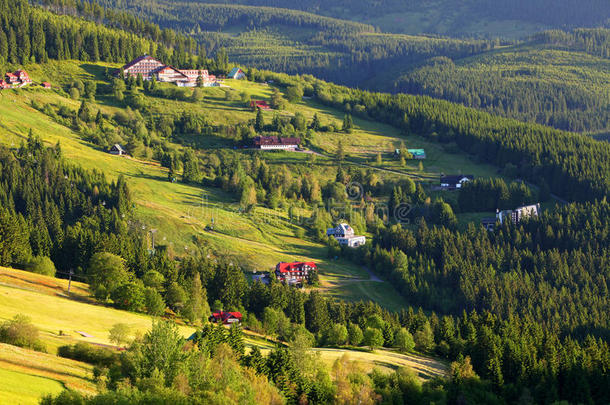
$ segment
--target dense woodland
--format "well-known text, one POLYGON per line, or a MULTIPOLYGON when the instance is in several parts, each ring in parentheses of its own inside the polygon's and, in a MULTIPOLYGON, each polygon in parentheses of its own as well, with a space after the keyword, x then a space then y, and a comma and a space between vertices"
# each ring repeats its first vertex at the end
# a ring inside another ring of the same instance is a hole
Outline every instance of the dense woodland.
MULTIPOLYGON (((280 7, 306 11, 346 19, 366 19, 404 12, 415 12, 432 8, 437 12, 445 10, 456 12, 464 21, 475 16, 481 19, 513 20, 558 27, 573 26, 592 26, 605 23, 610 16, 606 3, 602 0, 587 0, 583 1, 563 0, 558 2, 551 0, 535 0, 531 1, 519 0, 502 1, 498 0, 468 0, 462 2, 462 8, 455 10, 453 2, 446 0, 435 1, 430 4, 423 4, 417 1, 383 0, 379 1, 367 0, 354 1, 350 0, 342 0, 334 2, 332 7, 327 7, 326 3, 320 0, 304 3, 291 0, 237 0, 230 3, 257 6, 280 7)), ((451 27, 452 34, 464 34, 457 24, 451 27)), ((227 0, 205 0, 198 3, 227 3, 227 0)), ((461 18, 456 18, 455 23, 459 22, 461 18)), ((448 16, 441 14, 441 18, 448 16)))

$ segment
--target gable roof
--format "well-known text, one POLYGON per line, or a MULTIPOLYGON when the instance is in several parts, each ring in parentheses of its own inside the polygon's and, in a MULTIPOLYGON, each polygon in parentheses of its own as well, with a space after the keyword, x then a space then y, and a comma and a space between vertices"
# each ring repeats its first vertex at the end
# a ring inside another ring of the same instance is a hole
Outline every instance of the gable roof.
POLYGON ((145 54, 141 56, 134 59, 130 62, 125 65, 120 69, 124 70, 129 69, 129 68, 146 59, 150 59, 163 65, 165 65, 165 64, 149 55, 145 54))
POLYGON ((458 183, 465 178, 469 180, 473 180, 475 176, 471 175, 441 175, 441 183, 452 184, 456 184, 458 183))
POLYGON ((425 155, 425 150, 423 149, 407 149, 407 151, 411 154, 415 156, 418 156, 425 155))
POLYGON ((301 269, 302 267, 307 266, 317 269, 317 265, 313 262, 291 262, 289 263, 285 262, 281 262, 276 265, 276 271, 279 271, 281 273, 285 273, 302 270, 301 269))
POLYGON ((221 312, 216 312, 212 313, 211 317, 212 317, 219 320, 225 321, 230 318, 236 318, 241 320, 243 315, 239 312, 231 312, 219 311, 221 312))
POLYGON ((285 138, 276 136, 258 136, 253 139, 255 145, 299 145, 301 141, 300 138, 290 137, 285 138))
POLYGON ((238 67, 233 68, 230 72, 229 75, 229 76, 233 76, 237 74, 241 71, 243 73, 242 69, 238 67))
POLYGON ((118 144, 114 144, 111 148, 111 150, 116 150, 121 152, 125 152, 125 150, 121 147, 122 146, 118 144))

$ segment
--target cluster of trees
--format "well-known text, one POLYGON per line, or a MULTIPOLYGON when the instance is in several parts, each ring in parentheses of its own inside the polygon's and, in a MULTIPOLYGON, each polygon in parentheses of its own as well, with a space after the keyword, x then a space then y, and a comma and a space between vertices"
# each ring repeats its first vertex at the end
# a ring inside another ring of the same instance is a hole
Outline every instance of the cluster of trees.
MULTIPOLYGON (((131 198, 125 181, 122 177, 113 183, 108 183, 100 172, 89 172, 65 163, 61 158, 61 148, 59 144, 52 148, 45 148, 40 138, 30 133, 28 142, 16 151, 0 149, 0 242, 0 264, 21 267, 27 266, 34 258, 49 257, 59 271, 66 272, 72 268, 77 274, 82 274, 93 254, 102 249, 122 255, 133 270, 146 262, 144 239, 130 218, 131 198)), ((50 266, 37 258, 32 264, 42 269, 50 266)))
POLYGON ((592 55, 607 59, 610 58, 610 29, 604 28, 599 28, 587 29, 579 28, 568 32, 559 30, 551 30, 536 34, 531 38, 535 42, 553 45, 561 49, 576 50, 585 52, 592 55))
POLYGON ((499 178, 478 178, 463 185, 458 196, 458 204, 461 212, 476 212, 512 209, 522 205, 526 205, 548 200, 548 191, 540 190, 540 192, 535 192, 523 182, 511 182, 507 185, 503 179, 499 178))

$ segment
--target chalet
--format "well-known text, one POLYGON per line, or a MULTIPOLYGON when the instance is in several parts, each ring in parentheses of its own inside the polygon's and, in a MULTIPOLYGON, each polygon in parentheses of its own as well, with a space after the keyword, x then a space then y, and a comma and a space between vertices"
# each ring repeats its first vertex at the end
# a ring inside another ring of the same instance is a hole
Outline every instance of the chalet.
POLYGON ((300 138, 284 138, 276 136, 258 136, 253 139, 253 147, 257 149, 266 150, 294 150, 298 148, 300 144, 300 138))
POLYGON ((502 224, 507 221, 510 221, 514 224, 518 224, 522 220, 531 217, 538 217, 540 210, 540 203, 531 205, 518 207, 513 210, 497 210, 496 217, 498 221, 502 224))
POLYGON ((24 87, 32 83, 32 81, 28 74, 25 70, 20 69, 15 72, 6 72, 4 80, 0 80, 0 89, 17 88, 24 87))
POLYGON ((52 85, 48 82, 43 82, 42 81, 41 86, 46 89, 51 89, 52 87, 52 85))
POLYGON ((208 319, 211 323, 222 323, 226 325, 237 323, 241 323, 242 319, 242 314, 239 312, 227 312, 222 311, 218 312, 214 312, 208 319))
POLYGON ((19 82, 21 83, 20 87, 23 87, 27 85, 32 83, 32 81, 29 76, 27 72, 24 70, 20 69, 15 72, 15 74, 18 78, 19 82))
POLYGON ((329 228, 327 231, 327 236, 335 238, 339 244, 353 248, 366 244, 366 236, 359 236, 354 234, 354 230, 347 223, 341 223, 334 228, 329 228))
POLYGON ((271 108, 266 101, 258 100, 252 100, 250 103, 250 107, 254 110, 259 109, 269 111, 267 110, 271 110, 271 108))
POLYGON ((110 154, 115 155, 121 156, 126 154, 126 151, 118 144, 114 144, 109 151, 110 154))
POLYGON ((244 71, 240 68, 236 67, 237 68, 233 68, 228 75, 228 78, 233 79, 239 80, 247 78, 246 77, 246 75, 244 71))
POLYGON ((148 55, 144 55, 135 59, 123 66, 120 70, 123 74, 124 77, 136 76, 141 75, 144 80, 152 80, 154 76, 156 79, 157 73, 161 70, 167 66, 160 61, 148 55))
POLYGON ((426 159, 426 154, 424 149, 407 149, 407 150, 413 157, 413 159, 426 159))
POLYGON ((293 262, 289 263, 281 262, 276 265, 275 275, 279 281, 289 285, 301 285, 309 280, 313 273, 317 271, 317 265, 312 262, 293 262))
POLYGON ((19 82, 17 81, 19 80, 17 75, 13 73, 9 72, 5 74, 6 82, 7 82, 12 85, 15 83, 19 82))
POLYGON ((441 175, 440 180, 440 185, 442 189, 457 189, 462 187, 462 185, 474 179, 474 175, 441 175))

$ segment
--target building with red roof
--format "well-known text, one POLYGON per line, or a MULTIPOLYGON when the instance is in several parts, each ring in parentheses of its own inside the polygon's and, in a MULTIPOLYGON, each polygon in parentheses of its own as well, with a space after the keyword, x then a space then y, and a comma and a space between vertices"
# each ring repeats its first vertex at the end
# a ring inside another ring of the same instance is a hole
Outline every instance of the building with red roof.
POLYGON ((165 82, 174 83, 181 87, 196 87, 198 76, 202 77, 204 86, 208 86, 215 85, 217 78, 213 75, 209 75, 208 70, 198 70, 194 69, 188 70, 181 70, 165 64, 149 55, 144 55, 135 59, 123 66, 120 70, 124 77, 134 77, 141 75, 144 80, 150 80, 154 79, 160 82, 165 82))
POLYGON ((256 108, 263 110, 271 110, 271 108, 266 101, 258 100, 252 100, 250 103, 250 107, 254 110, 258 109, 256 108))
POLYGON ((52 87, 52 85, 48 82, 43 82, 42 81, 41 86, 46 89, 51 89, 52 87))
POLYGON ((308 281, 314 272, 317 272, 317 265, 313 262, 281 262, 276 265, 275 276, 281 282, 291 285, 298 284, 303 284, 308 281))
POLYGON ((241 323, 242 319, 242 314, 239 312, 229 312, 221 311, 219 312, 215 312, 207 319, 213 323, 217 323, 221 322, 226 325, 236 323, 241 323))
POLYGON ((26 71, 21 69, 14 72, 9 72, 5 73, 5 80, 0 80, 0 89, 17 88, 24 87, 32 83, 31 79, 26 71))

